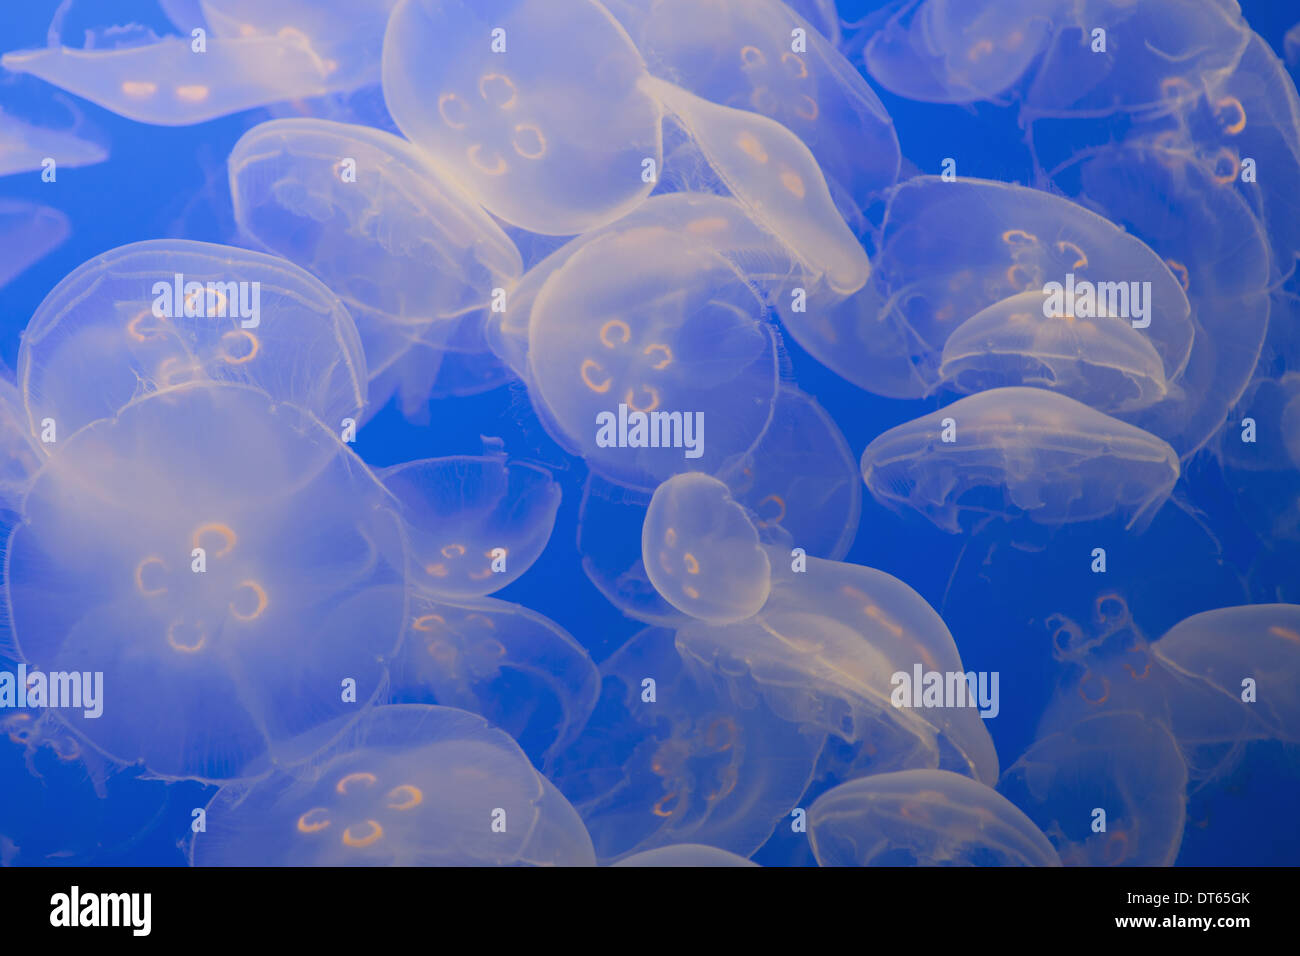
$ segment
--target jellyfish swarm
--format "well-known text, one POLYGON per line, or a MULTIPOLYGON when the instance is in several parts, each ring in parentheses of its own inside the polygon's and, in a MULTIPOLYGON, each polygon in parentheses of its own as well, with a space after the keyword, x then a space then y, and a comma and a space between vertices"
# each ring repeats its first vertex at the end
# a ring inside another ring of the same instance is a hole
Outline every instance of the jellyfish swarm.
POLYGON ((427 402, 445 351, 455 347, 462 323, 482 323, 494 289, 509 287, 523 272, 519 252, 509 238, 460 186, 440 176, 408 142, 377 129, 314 119, 283 119, 261 124, 245 134, 233 148, 228 163, 236 219, 243 233, 262 247, 284 257, 317 276, 337 294, 357 321, 369 371, 371 405, 380 406, 397 390, 407 413, 427 402))
POLYGON ((365 401, 366 366, 355 324, 337 298, 315 278, 286 260, 243 249, 184 240, 151 240, 113 249, 73 270, 45 297, 25 331, 19 355, 18 381, 34 434, 40 431, 42 420, 51 419, 64 437, 93 422, 113 416, 133 399, 191 382, 243 383, 258 389, 275 402, 289 402, 333 429, 358 416, 365 401))
POLYGON ((941 770, 910 770, 864 777, 840 785, 820 796, 808 810, 809 839, 820 866, 954 866, 1060 866, 1060 859, 1045 835, 1024 814, 989 786, 961 775, 941 770))
POLYGON ((643 527, 642 544, 644 566, 654 587, 670 604, 690 616, 715 624, 729 624, 754 616, 767 600, 771 577, 770 563, 749 514, 732 499, 725 484, 705 475, 690 473, 673 477, 659 486, 651 499, 643 527))
POLYGON ((397 649, 404 615, 403 567, 386 556, 402 553, 401 530, 390 496, 343 443, 304 411, 245 385, 193 383, 142 397, 60 441, 24 499, 22 519, 6 550, 5 582, 17 648, 23 659, 44 669, 103 672, 103 715, 88 718, 81 710, 59 710, 59 716, 106 754, 123 763, 141 762, 158 776, 218 780, 254 775, 273 763, 300 761, 329 740, 320 738, 329 724, 377 698, 385 679, 384 661, 397 649))
POLYGON ((1014 386, 982 392, 879 435, 864 451, 861 462, 863 478, 876 500, 891 507, 911 507, 941 528, 956 534, 972 521, 1022 518, 1050 527, 1119 514, 1130 528, 1143 529, 1168 497, 1180 473, 1179 459, 1167 442, 1055 392, 1014 386))
POLYGON ((592 844, 573 808, 546 779, 535 771, 514 740, 479 717, 447 706, 381 706, 368 711, 347 734, 309 764, 290 772, 280 771, 248 787, 235 785, 219 791, 207 808, 207 831, 196 836, 190 851, 194 866, 382 866, 593 865, 592 844))

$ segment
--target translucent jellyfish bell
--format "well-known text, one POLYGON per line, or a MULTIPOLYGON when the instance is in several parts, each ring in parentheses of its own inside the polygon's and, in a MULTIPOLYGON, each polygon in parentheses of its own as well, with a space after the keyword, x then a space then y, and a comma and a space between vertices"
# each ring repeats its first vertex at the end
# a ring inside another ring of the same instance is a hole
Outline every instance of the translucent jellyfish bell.
POLYGON ((1050 193, 1004 183, 963 178, 950 183, 935 175, 910 179, 893 192, 870 283, 859 293, 840 302, 823 300, 811 292, 805 313, 782 314, 788 331, 823 364, 859 387, 887 397, 916 398, 932 393, 940 383, 940 355, 950 334, 970 317, 1004 299, 1033 290, 1056 290, 1053 312, 1086 318, 1107 312, 1130 319, 1160 357, 1166 379, 1173 380, 1186 365, 1194 337, 1187 298, 1169 266, 1143 242, 1082 206, 1050 193))
POLYGON ((371 378, 372 403, 379 407, 395 387, 407 406, 428 401, 428 391, 439 370, 439 351, 414 350, 418 342, 452 349, 462 316, 481 321, 495 289, 508 287, 520 277, 523 266, 516 246, 460 186, 439 176, 410 144, 396 136, 370 128, 315 119, 281 119, 255 126, 234 146, 228 161, 236 219, 244 233, 264 248, 291 261, 321 278, 341 298, 357 321, 371 378))
POLYGON ((1174 739, 1164 725, 1132 712, 1106 712, 1083 719, 1068 730, 1040 738, 1004 774, 997 788, 1047 835, 1066 865, 1169 866, 1177 858, 1186 818, 1187 767, 1174 739))
POLYGON ((392 665, 390 699, 455 706, 484 716, 511 735, 530 756, 546 764, 578 737, 599 696, 600 676, 589 654, 559 624, 521 605, 485 598, 457 604, 433 597, 421 587, 411 590, 406 633, 402 649, 392 665))
POLYGON ((401 530, 389 495, 339 438, 299 409, 244 386, 195 383, 148 395, 60 441, 24 499, 23 519, 8 542, 5 571, 16 644, 23 659, 46 670, 103 672, 100 715, 61 708, 59 716, 112 758, 126 764, 140 761, 160 777, 220 780, 255 775, 273 762, 294 763, 329 741, 321 736, 328 721, 354 719, 385 685, 384 662, 398 646, 404 614, 403 566, 385 556, 402 553, 401 530))
POLYGON ((965 776, 941 770, 912 770, 868 776, 844 783, 821 795, 808 810, 809 838, 820 866, 1060 866, 1060 859, 1048 839, 1028 817, 989 786, 965 776))
MULTIPOLYGON (((0 366, 0 510, 20 511, 22 498, 44 460, 38 441, 30 429, 20 395, 13 383, 8 369, 0 366)), ((5 645, 0 636, 0 649, 5 645)))
POLYGON ((25 202, 0 199, 0 242, 7 252, 0 266, 0 289, 60 245, 71 235, 71 225, 66 215, 57 209, 25 202))
POLYGON ((108 150, 98 144, 78 137, 75 132, 38 127, 0 109, 0 176, 42 169, 46 157, 54 159, 59 166, 74 168, 102 162, 108 158, 108 150))
POLYGON ((320 281, 286 260, 238 248, 183 240, 154 240, 119 247, 85 263, 67 276, 45 297, 25 331, 19 355, 18 382, 35 433, 47 418, 55 423, 59 436, 67 436, 93 421, 110 416, 137 397, 198 380, 254 385, 276 402, 288 402, 311 413, 329 427, 339 427, 345 418, 357 418, 365 401, 366 366, 355 324, 340 302, 320 281))
POLYGON ((1050 314, 1049 296, 1040 290, 1030 290, 1000 301, 975 314, 952 332, 943 347, 938 376, 961 392, 970 393, 1003 386, 1022 385, 1052 389, 1108 414, 1130 411, 1161 401, 1169 392, 1163 363, 1150 340, 1126 318, 1106 314, 1082 319, 1070 313, 1050 314))
POLYGON ((763 303, 734 266, 703 243, 669 230, 646 228, 606 236, 585 246, 547 280, 531 311, 528 358, 530 398, 557 440, 611 480, 649 490, 680 470, 716 471, 732 457, 747 452, 768 428, 779 386, 776 348, 763 303))
POLYGON ((1234 410, 1228 415, 1228 423, 1220 433, 1217 452, 1221 462, 1225 483, 1234 496, 1239 511, 1246 522, 1265 543, 1300 540, 1300 491, 1297 487, 1296 475, 1300 465, 1300 372, 1288 372, 1278 378, 1258 378, 1249 386, 1234 410))
POLYGON ((621 867, 757 867, 756 863, 744 857, 713 847, 696 844, 677 844, 624 857, 612 866, 621 867))
POLYGON ((501 455, 426 459, 404 463, 379 472, 379 478, 398 501, 409 539, 412 579, 431 594, 451 599, 488 595, 517 579, 537 560, 549 539, 560 503, 561 491, 545 468, 522 462, 509 462, 501 455))
POLYGON ((623 29, 599 4, 585 0, 400 0, 389 21, 383 55, 383 87, 389 111, 405 135, 460 182, 494 215, 530 231, 558 235, 578 234, 620 217, 652 190, 655 177, 642 175, 648 161, 656 171, 661 163, 661 113, 658 104, 636 85, 645 70, 643 61, 623 29))
POLYGON ((546 778, 537 773, 514 741, 480 717, 453 708, 407 705, 378 707, 368 712, 347 735, 307 765, 293 772, 279 772, 248 787, 232 786, 219 791, 207 808, 207 830, 194 838, 190 859, 194 866, 381 866, 594 865, 591 842, 573 808, 546 778))
POLYGON ((1181 472, 1177 453, 1161 439, 1055 392, 1014 386, 971 395, 924 417, 889 430, 872 441, 862 455, 861 470, 868 489, 884 505, 913 508, 943 529, 956 533, 969 521, 1023 517, 1039 524, 1054 526, 1119 514, 1130 528, 1143 529, 1168 497, 1181 472))
POLYGON ((714 624, 730 624, 753 616, 766 602, 770 588, 771 567, 749 513, 733 500, 725 483, 695 472, 672 477, 657 488, 647 510, 642 538, 643 561, 651 582, 670 604, 692 617, 714 624))

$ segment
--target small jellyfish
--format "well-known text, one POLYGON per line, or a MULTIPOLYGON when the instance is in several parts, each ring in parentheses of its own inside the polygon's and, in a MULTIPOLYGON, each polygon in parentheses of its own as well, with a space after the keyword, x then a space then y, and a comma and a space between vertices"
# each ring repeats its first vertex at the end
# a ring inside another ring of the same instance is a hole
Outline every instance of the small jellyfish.
POLYGON ((1300 541, 1300 485, 1295 478, 1300 466, 1300 372, 1288 372, 1277 378, 1261 377, 1252 382, 1231 414, 1220 435, 1217 450, 1226 484, 1233 494, 1238 511, 1265 544, 1300 541))
POLYGON ((997 790, 1028 816, 1048 837, 1065 865, 1172 866, 1180 848, 1186 816, 1187 769, 1176 742, 1164 725, 1133 712, 1105 712, 1082 719, 1067 730, 1039 738, 1003 775, 997 790))
POLYGON ((758 867, 756 863, 744 857, 714 847, 697 844, 676 844, 624 857, 612 866, 621 867, 758 867))
POLYGON ((756 615, 768 598, 771 580, 771 566, 749 513, 733 500, 725 483, 698 473, 687 473, 673 477, 659 486, 649 503, 642 534, 643 561, 651 583, 668 602, 686 614, 712 624, 724 625, 737 622, 756 615))
POLYGON ((736 268, 702 241, 691 241, 667 229, 645 228, 609 235, 584 246, 547 280, 532 308, 529 333, 529 397, 553 436, 569 451, 582 454, 594 470, 620 484, 650 490, 672 475, 685 470, 714 472, 755 445, 770 423, 779 386, 776 344, 762 301, 736 268))
POLYGON ((111 416, 135 398, 198 380, 254 385, 275 401, 289 402, 315 415, 323 424, 336 429, 345 418, 357 418, 365 402, 365 362, 355 324, 341 303, 320 281, 288 261, 245 249, 183 240, 152 240, 119 247, 88 261, 68 275, 45 297, 25 331, 19 355, 18 382, 35 433, 47 417, 55 422, 60 440, 93 421, 111 416))
MULTIPOLYGON (((372 407, 382 406, 393 390, 399 391, 407 411, 428 400, 431 382, 439 377, 442 352, 465 348, 458 327, 470 319, 480 324, 494 289, 510 287, 524 271, 518 250, 492 219, 456 184, 440 177, 411 145, 395 135, 361 126, 311 119, 283 119, 257 125, 238 141, 227 160, 236 219, 243 233, 262 247, 317 275, 342 300, 356 320, 370 373, 372 407)), ((487 352, 487 343, 480 338, 477 349, 487 352)))
MULTIPOLYGON (((8 369, 0 365, 0 511, 20 512, 22 499, 44 460, 35 436, 31 433, 21 399, 8 369)), ((0 649, 4 645, 0 639, 0 649)))
POLYGON ((561 490, 546 469, 524 462, 507 462, 504 456, 487 455, 415 460, 382 470, 377 476, 398 502, 409 540, 411 579, 433 595, 451 599, 481 596, 495 592, 521 576, 539 558, 551 534, 560 502, 561 490))
POLYGON ((1144 529, 1168 497, 1181 472, 1175 451, 1161 439, 1055 392, 1011 386, 972 395, 921 418, 889 430, 872 441, 861 457, 862 476, 873 496, 885 506, 912 508, 946 531, 957 533, 972 522, 1025 518, 1040 525, 1054 526, 1119 514, 1129 528, 1144 529))
POLYGON ((989 786, 958 774, 940 770, 909 770, 860 778, 840 785, 818 797, 808 810, 809 837, 820 866, 1060 866, 1060 859, 1049 840, 1028 817, 989 786))
MULTIPOLYGON (((42 169, 46 158, 54 159, 59 166, 73 168, 101 163, 108 158, 108 151, 101 145, 78 137, 75 132, 35 126, 0 108, 0 176, 42 169)), ((16 248, 6 243, 6 248, 16 248)))
POLYGON ((0 199, 0 246, 7 251, 0 265, 0 289, 65 242, 71 233, 71 225, 66 215, 57 209, 26 202, 0 199))
POLYGON ((383 89, 389 112, 407 138, 459 181, 494 215, 524 229, 553 236, 582 233, 622 216, 648 195, 656 180, 644 172, 661 164, 661 109, 638 85, 645 64, 625 32, 603 7, 590 0, 400 0, 389 21, 383 52, 383 89))
POLYGON ((329 741, 319 736, 334 718, 353 719, 380 694, 386 679, 384 664, 400 642, 405 610, 402 561, 401 529, 389 494, 344 443, 307 413, 246 386, 195 383, 144 396, 60 441, 23 500, 23 519, 7 542, 5 574, 15 641, 21 658, 46 670, 102 674, 99 712, 62 708, 57 715, 107 755, 124 764, 140 762, 159 777, 225 780, 256 775, 272 763, 293 763, 329 741))
POLYGON ((1186 365, 1194 338, 1187 297, 1168 265, 1141 241, 1083 206, 1050 193, 1004 183, 963 178, 950 183, 935 175, 909 179, 892 193, 871 280, 862 291, 838 303, 812 293, 804 313, 781 313, 788 331, 822 363, 857 386, 886 397, 917 398, 931 394, 940 384, 941 353, 950 334, 972 316, 1005 299, 1034 290, 1052 294, 1052 313, 1083 318, 1110 315, 1132 322, 1134 332, 1147 339, 1161 359, 1165 379, 1172 381, 1186 365))
POLYGON ((953 331, 944 344, 938 374, 945 383, 967 394, 992 388, 1020 385, 1051 389, 1110 415, 1149 406, 1163 399, 1169 390, 1162 361, 1150 341, 1125 318, 1104 314, 1083 318, 1067 313, 1051 313, 1047 296, 1040 290, 1032 290, 1002 300, 977 313, 953 331))
POLYGON ((468 603, 450 603, 414 586, 410 595, 407 626, 402 650, 392 664, 389 700, 443 704, 480 714, 505 731, 544 766, 579 735, 597 701, 601 677, 586 650, 557 623, 521 605, 485 598, 468 603))
POLYGON ((279 771, 249 787, 233 786, 220 790, 206 809, 207 828, 191 844, 190 861, 193 866, 388 866, 594 865, 591 842, 576 812, 552 784, 535 770, 513 739, 478 716, 448 707, 403 705, 377 707, 367 713, 349 732, 310 763, 291 772, 279 771))

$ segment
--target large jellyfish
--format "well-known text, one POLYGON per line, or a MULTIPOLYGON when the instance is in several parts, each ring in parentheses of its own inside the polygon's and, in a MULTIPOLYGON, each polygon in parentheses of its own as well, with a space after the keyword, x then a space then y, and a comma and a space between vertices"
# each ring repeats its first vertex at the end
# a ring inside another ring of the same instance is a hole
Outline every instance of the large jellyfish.
POLYGON ((198 380, 252 385, 276 401, 292 402, 333 429, 357 418, 365 402, 365 362, 355 324, 337 298, 315 278, 286 260, 237 248, 183 240, 154 240, 123 246, 90 260, 65 277, 45 298, 25 331, 19 356, 18 381, 35 433, 52 421, 59 436, 69 436, 86 424, 109 417, 137 397, 198 380))
MULTIPOLYGON (((1126 321, 1159 354, 1165 379, 1174 380, 1187 363, 1193 337, 1187 298, 1169 266, 1141 241, 1082 206, 1046 192, 1003 183, 961 178, 951 183, 929 175, 907 181, 893 192, 870 283, 858 293, 839 302, 813 290, 805 311, 781 313, 789 332, 822 363, 857 386, 888 397, 913 398, 931 394, 940 384, 941 353, 950 334, 977 313, 1007 298, 1041 289, 1053 314, 1103 321, 1126 321)), ((1088 349, 1089 361, 1108 366, 1107 337, 1098 336, 1088 349)))
POLYGON ((1179 458, 1171 447, 1157 437, 1052 391, 1012 386, 979 393, 879 435, 864 451, 860 468, 869 491, 885 505, 911 507, 945 530, 957 533, 970 521, 1024 517, 1039 524, 1051 526, 1120 514, 1131 528, 1144 528, 1169 495, 1180 474, 1179 458))
POLYGON ((600 5, 590 0, 446 0, 400 0, 390 18, 383 51, 383 86, 388 109, 405 135, 466 187, 493 215, 536 233, 567 235, 586 231, 623 215, 650 193, 661 157, 661 108, 639 85, 645 63, 621 26, 600 5))
POLYGON ((232 150, 228 162, 236 218, 243 232, 263 247, 319 276, 342 300, 357 321, 370 375, 372 405, 380 405, 397 389, 407 410, 425 402, 438 373, 443 348, 454 348, 461 321, 481 322, 495 291, 512 285, 523 271, 519 251, 492 219, 455 183, 439 176, 410 144, 394 135, 367 127, 312 119, 281 119, 259 125, 244 135, 232 150))
POLYGON ((141 761, 158 776, 215 780, 255 775, 272 762, 293 763, 329 741, 320 736, 333 720, 353 718, 383 690, 386 661, 398 646, 405 612, 403 567, 386 556, 402 553, 401 530, 390 496, 339 438, 302 410, 243 385, 194 383, 141 397, 60 442, 23 501, 23 517, 6 548, 6 593, 19 655, 32 666, 55 672, 82 672, 101 689, 98 710, 58 710, 58 715, 110 757, 127 764, 141 761))
POLYGON ((404 705, 376 707, 311 763, 291 772, 281 771, 248 787, 233 785, 220 791, 206 809, 206 829, 191 844, 191 863, 197 866, 375 866, 594 865, 591 842, 573 808, 545 777, 536 772, 513 739, 478 716, 448 707, 404 705))
POLYGON ((973 866, 1060 866, 1060 860, 1050 842, 1028 817, 989 786, 959 774, 938 770, 909 770, 860 778, 840 785, 819 797, 808 810, 809 837, 820 866, 968 865, 973 866))

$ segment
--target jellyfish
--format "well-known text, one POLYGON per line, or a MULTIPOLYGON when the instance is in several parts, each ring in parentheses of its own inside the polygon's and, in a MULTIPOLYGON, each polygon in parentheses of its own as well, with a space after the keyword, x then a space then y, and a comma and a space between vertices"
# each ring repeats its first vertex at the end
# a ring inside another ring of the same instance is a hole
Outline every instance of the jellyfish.
POLYGON ((820 866, 1060 866, 1060 859, 1048 839, 1028 817, 989 786, 962 775, 940 770, 909 770, 864 777, 839 785, 818 798, 808 810, 809 838, 820 866))
POLYGON ((0 242, 6 250, 4 261, 0 263, 0 289, 64 243, 71 233, 71 225, 66 215, 57 209, 26 202, 0 199, 0 242))
POLYGON ((1009 387, 978 393, 879 435, 865 450, 860 463, 865 484, 877 500, 890 507, 910 507, 944 530, 957 533, 972 522, 981 523, 997 518, 1024 519, 1049 527, 1119 514, 1129 529, 1144 529, 1169 495, 1181 472, 1176 452, 1161 439, 1057 393, 1040 389, 1009 387))
POLYGON ((1150 340, 1123 318, 1104 314, 1088 318, 1053 313, 1042 290, 1032 290, 1001 300, 968 319, 953 331, 943 346, 938 375, 946 383, 967 394, 997 387, 1024 385, 1055 390, 1100 411, 1112 415, 1152 405, 1170 393, 1164 366, 1150 340))
POLYGON ((1187 769, 1176 742, 1164 724, 1132 712, 1102 712, 1079 721, 1069 729, 1039 738, 1004 774, 997 789, 1045 833, 1066 865, 1172 866, 1180 848, 1186 816, 1187 769))
MULTIPOLYGON (((233 148, 228 163, 236 218, 243 233, 267 250, 284 257, 317 276, 336 293, 356 319, 371 379, 372 406, 381 406, 394 389, 400 392, 406 411, 427 400, 444 350, 467 349, 461 323, 481 323, 496 290, 510 287, 523 272, 519 252, 511 241, 462 187, 439 176, 413 147, 397 136, 365 127, 312 119, 280 119, 253 127, 233 148)), ((480 333, 476 348, 486 354, 488 346, 480 333)))
POLYGON ((433 595, 454 600, 491 594, 520 577, 539 557, 549 539, 560 503, 560 489, 547 470, 527 462, 507 461, 502 454, 425 459, 403 463, 381 471, 377 476, 397 501, 409 538, 411 579, 433 595))
POLYGON ((60 167, 75 168, 99 163, 108 159, 108 151, 103 146, 78 136, 75 130, 68 131, 36 126, 0 108, 0 176, 43 169, 48 159, 54 160, 60 167))
POLYGON ((21 659, 46 671, 97 675, 99 710, 60 709, 57 716, 109 757, 122 764, 143 763, 155 776, 227 781, 259 774, 272 765, 294 763, 329 742, 321 736, 336 719, 353 719, 380 694, 406 618, 403 568, 401 530, 391 496, 339 438, 303 410, 244 385, 195 382, 142 397, 60 441, 23 500, 23 516, 6 547, 5 582, 16 646, 21 659))
POLYGON ((661 111, 657 101, 637 87, 645 65, 626 33, 602 6, 590 0, 495 0, 436 2, 429 0, 400 0, 390 18, 383 51, 383 88, 389 112, 407 138, 463 185, 489 212, 518 227, 553 236, 582 233, 625 214, 651 192, 661 159, 661 111))
POLYGON ((521 605, 485 598, 455 603, 442 600, 415 585, 411 591, 404 645, 391 667, 390 700, 442 704, 481 714, 516 740, 530 756, 540 759, 544 767, 578 737, 599 697, 600 675, 586 650, 557 623, 521 605))
POLYGON ((811 291, 805 311, 781 314, 789 333, 822 363, 857 386, 887 397, 914 398, 930 395, 940 384, 941 353, 950 334, 972 316, 1002 300, 1038 289, 1050 296, 1052 313, 1090 319, 1107 314, 1122 317, 1159 355, 1166 381, 1174 381, 1186 365, 1194 337, 1187 298, 1169 266, 1143 242, 1080 205, 1043 191, 990 181, 926 176, 906 181, 892 195, 870 283, 858 294, 838 302, 811 291))
POLYGON ((311 763, 290 771, 280 770, 248 787, 235 785, 221 789, 206 809, 207 830, 194 838, 189 859, 193 866, 385 866, 594 865, 591 842, 573 808, 546 778, 535 771, 514 740, 479 716, 450 707, 399 705, 375 707, 311 763))
POLYGON ((24 334, 19 357, 18 382, 35 433, 52 422, 61 440, 94 421, 111 416, 135 398, 198 380, 255 385, 275 401, 288 402, 312 414, 329 428, 345 428, 345 419, 356 420, 365 401, 366 367, 355 325, 341 303, 320 281, 286 260, 242 249, 184 240, 153 240, 120 247, 90 260, 69 274, 45 297, 24 334))
POLYGON ((755 615, 767 600, 771 582, 770 563, 749 513, 733 500, 725 483, 698 473, 686 473, 672 477, 657 488, 648 507, 642 535, 643 562, 651 582, 668 603, 692 617, 718 625, 732 624, 755 615))
MULTIPOLYGON (((29 428, 21 397, 7 368, 0 367, 0 511, 20 512, 22 499, 44 460, 39 444, 29 428)), ((4 645, 0 639, 0 649, 4 645)))
POLYGON ((731 458, 752 449, 769 425, 779 387, 776 346, 763 303, 735 267, 701 241, 690 241, 669 230, 648 228, 608 235, 585 246, 547 280, 532 308, 529 332, 529 396, 552 435, 569 451, 582 454, 592 468, 614 482, 649 490, 680 470, 715 471, 731 458))
POLYGON ((1287 64, 1293 69, 1300 64, 1300 22, 1287 29, 1284 39, 1284 48, 1287 64))
POLYGON ((1264 544, 1300 541, 1300 491, 1295 477, 1300 467, 1300 372, 1287 372, 1277 378, 1261 377, 1252 382, 1233 411, 1220 435, 1217 451, 1226 483, 1233 493, 1237 509, 1264 544))
POLYGON ((744 857, 714 847, 697 844, 677 844, 635 854, 624 858, 612 865, 618 867, 758 867, 756 863, 744 857))

